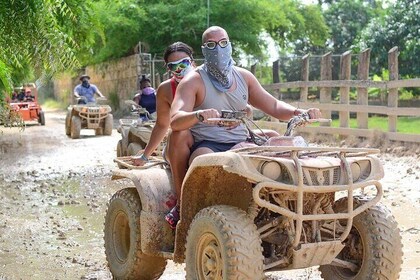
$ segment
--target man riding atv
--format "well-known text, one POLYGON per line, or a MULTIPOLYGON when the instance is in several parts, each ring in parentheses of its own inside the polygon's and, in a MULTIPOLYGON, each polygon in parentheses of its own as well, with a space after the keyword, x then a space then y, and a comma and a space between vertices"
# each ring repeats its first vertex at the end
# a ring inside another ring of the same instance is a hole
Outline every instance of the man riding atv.
MULTIPOLYGON (((245 69, 234 66, 232 55, 232 47, 227 33, 222 27, 214 26, 207 29, 203 34, 203 39, 202 51, 205 59, 204 64, 188 75, 179 83, 171 109, 171 121, 172 135, 176 136, 183 131, 191 131, 190 137, 186 137, 177 143, 169 145, 168 154, 172 164, 177 168, 172 168, 172 174, 177 194, 178 204, 180 203, 181 186, 186 173, 187 167, 196 157, 207 153, 227 151, 237 144, 247 139, 247 131, 244 126, 238 123, 233 123, 228 129, 218 126, 218 121, 213 121, 212 118, 219 118, 221 110, 228 110, 241 111, 245 110, 248 103, 270 115, 282 120, 287 120, 294 116, 307 111, 298 109, 284 102, 277 100, 263 88, 253 74, 245 69)), ((175 227, 179 219, 179 204, 167 214, 166 218, 171 227, 175 227)), ((308 112, 311 118, 319 118, 321 114, 318 108, 310 108, 308 112)))
POLYGON ((99 90, 96 85, 92 84, 89 83, 90 77, 91 76, 85 75, 83 75, 78 79, 82 82, 74 88, 74 95, 78 102, 78 104, 96 103, 95 102, 95 100, 94 95, 97 94, 98 96, 103 98, 104 96, 99 90))
POLYGON ((89 83, 90 77, 87 75, 83 75, 79 78, 82 83, 75 87, 74 91, 74 95, 77 101, 78 105, 69 105, 65 123, 65 129, 66 135, 70 136, 73 140, 79 138, 81 129, 95 129, 95 135, 111 135, 113 127, 113 117, 111 113, 112 109, 109 105, 103 105, 97 104, 94 95, 97 94, 102 100, 106 100, 105 96, 101 93, 95 85, 89 83))

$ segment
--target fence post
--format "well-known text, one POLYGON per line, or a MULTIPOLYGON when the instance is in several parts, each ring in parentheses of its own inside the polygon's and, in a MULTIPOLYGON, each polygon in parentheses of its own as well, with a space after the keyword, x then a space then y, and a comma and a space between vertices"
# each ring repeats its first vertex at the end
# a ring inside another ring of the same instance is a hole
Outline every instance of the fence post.
MULTIPOLYGON (((272 69, 273 79, 273 84, 278 83, 280 82, 279 65, 279 59, 275 61, 274 60, 272 69)), ((279 88, 278 90, 274 90, 273 94, 275 98, 280 99, 281 99, 280 90, 279 88)), ((270 121, 276 122, 280 121, 279 120, 270 116, 270 121)))
MULTIPOLYGON (((322 56, 321 63, 321 80, 332 80, 332 54, 333 53, 329 52, 322 56)), ((331 97, 331 92, 332 92, 330 87, 321 87, 320 90, 320 103, 331 103, 332 98, 331 97)), ((321 110, 323 118, 331 118, 331 111, 327 110, 321 110)), ((327 123, 321 123, 321 125, 325 126, 329 126, 329 124, 327 123)))
MULTIPOLYGON (((302 57, 302 61, 301 78, 302 81, 307 82, 309 81, 309 54, 306 54, 306 55, 302 57)), ((303 102, 307 102, 308 91, 308 87, 306 86, 300 88, 300 101, 303 102)))
POLYGON ((279 73, 279 60, 277 60, 273 62, 272 72, 273 76, 273 83, 278 83, 280 82, 279 73))
POLYGON ((155 80, 155 88, 159 87, 159 86, 161 83, 161 78, 159 73, 157 71, 154 76, 155 77, 154 82, 155 80))
POLYGON ((151 73, 152 85, 155 89, 156 88, 159 86, 156 84, 155 77, 155 59, 156 55, 154 55, 150 63, 151 63, 151 73))
MULTIPOLYGON (((370 49, 365 49, 361 54, 360 52, 359 59, 358 72, 357 74, 358 80, 368 80, 369 75, 370 53, 370 49)), ((357 88, 357 105, 368 105, 368 92, 367 88, 357 88)), ((368 129, 368 113, 358 112, 357 117, 358 128, 368 129)))
POLYGON ((255 63, 252 65, 251 66, 250 72, 255 76, 256 71, 256 67, 257 63, 255 63))
MULTIPOLYGON (((388 53, 388 59, 389 79, 390 81, 394 80, 398 80, 399 73, 398 66, 398 57, 399 53, 398 51, 398 47, 393 47, 388 53)), ((393 89, 389 89, 388 96, 388 107, 398 107, 398 88, 391 88, 393 89)), ((388 131, 391 132, 396 132, 397 124, 397 115, 389 115, 388 118, 388 131)))
MULTIPOLYGON (((350 80, 351 74, 351 51, 346 51, 346 52, 342 54, 340 62, 340 80, 350 80)), ((339 91, 340 93, 340 104, 344 104, 349 105, 349 87, 340 87, 339 91)), ((346 111, 344 112, 339 111, 339 115, 340 123, 340 127, 343 127, 348 128, 349 126, 349 112, 346 111)))

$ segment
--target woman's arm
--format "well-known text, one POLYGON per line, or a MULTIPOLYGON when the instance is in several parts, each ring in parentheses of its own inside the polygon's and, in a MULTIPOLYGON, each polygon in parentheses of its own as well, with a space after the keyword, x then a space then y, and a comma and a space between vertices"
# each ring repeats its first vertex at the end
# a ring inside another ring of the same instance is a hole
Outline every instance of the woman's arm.
POLYGON ((172 95, 170 85, 169 83, 162 83, 159 87, 157 91, 156 105, 157 113, 157 119, 150 138, 149 142, 146 147, 143 154, 148 157, 152 154, 161 142, 165 136, 168 130, 170 122, 170 108, 171 108, 169 95, 170 96, 172 95))

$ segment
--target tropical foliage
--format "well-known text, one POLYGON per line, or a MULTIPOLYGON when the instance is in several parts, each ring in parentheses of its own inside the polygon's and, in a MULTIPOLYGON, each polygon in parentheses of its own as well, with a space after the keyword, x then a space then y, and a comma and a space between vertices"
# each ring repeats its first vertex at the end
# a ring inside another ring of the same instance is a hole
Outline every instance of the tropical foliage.
POLYGON ((384 16, 372 19, 368 26, 362 31, 359 45, 362 47, 369 47, 372 49, 371 56, 373 58, 372 65, 375 73, 380 73, 381 69, 386 68, 388 58, 387 53, 393 46, 398 46, 400 51, 399 60, 399 71, 402 76, 420 77, 420 4, 420 0, 397 0, 394 5, 390 6, 384 16))
POLYGON ((10 91, 12 85, 20 84, 31 76, 38 77, 55 73, 80 66, 78 56, 85 51, 89 51, 88 45, 93 42, 94 38, 92 31, 99 23, 91 11, 91 1, 77 0, 9 0, 0 2, 0 92, 10 91))
POLYGON ((235 56, 240 53, 262 62, 268 57, 265 37, 270 36, 280 48, 282 54, 322 54, 328 51, 339 54, 351 48, 356 52, 365 47, 371 47, 373 72, 379 74, 386 68, 388 49, 397 45, 400 51, 400 72, 404 75, 418 76, 420 69, 419 37, 420 23, 420 0, 400 0, 396 1, 382 0, 319 0, 317 5, 305 5, 296 0, 103 0, 0 0, 0 100, 4 100, 3 92, 10 91, 12 85, 18 85, 30 79, 45 77, 66 70, 73 70, 86 65, 124 56, 134 53, 140 41, 145 51, 161 57, 166 46, 175 41, 184 41, 194 48, 196 56, 200 56, 201 35, 208 25, 219 25, 227 30, 233 43, 235 56))
POLYGON ((176 41, 183 41, 192 46, 196 53, 200 50, 201 36, 209 20, 209 25, 219 25, 226 29, 234 43, 234 52, 240 51, 258 58, 264 58, 266 43, 260 35, 266 31, 281 46, 286 47, 299 38, 303 38, 313 45, 321 44, 327 39, 328 30, 323 20, 320 10, 317 6, 306 6, 292 0, 225 0, 195 1, 175 0, 171 1, 155 0, 144 1, 140 0, 121 0, 117 1, 99 0, 94 5, 96 13, 103 23, 106 31, 106 42, 99 41, 95 46, 94 60, 97 62, 131 53, 139 41, 146 44, 150 53, 161 56, 166 46, 176 41))

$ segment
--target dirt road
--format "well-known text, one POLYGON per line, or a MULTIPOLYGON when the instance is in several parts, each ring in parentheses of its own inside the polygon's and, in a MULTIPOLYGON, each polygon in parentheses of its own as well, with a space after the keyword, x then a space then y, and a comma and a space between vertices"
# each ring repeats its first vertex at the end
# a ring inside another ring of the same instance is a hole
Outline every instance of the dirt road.
MULTIPOLYGON (((81 139, 71 140, 64 133, 64 112, 46 112, 46 126, 30 125, 22 134, 15 128, 11 129, 0 127, 3 132, 0 136, 0 279, 112 279, 106 265, 103 244, 103 225, 107 202, 114 192, 131 183, 127 181, 110 181, 111 172, 116 166, 113 162, 117 142, 121 137, 115 129, 112 136, 95 137, 92 130, 83 130, 81 139)), ((404 245, 404 261, 400 279, 420 279, 420 178, 419 154, 411 157, 397 155, 399 150, 403 151, 404 147, 394 149, 394 155, 384 154, 380 156, 384 164, 386 176, 383 181, 385 196, 383 203, 389 207, 399 223, 404 245)), ((310 269, 268 274, 268 279, 320 279, 316 267, 310 269)), ((184 267, 170 262, 161 280, 185 279, 184 267)))

